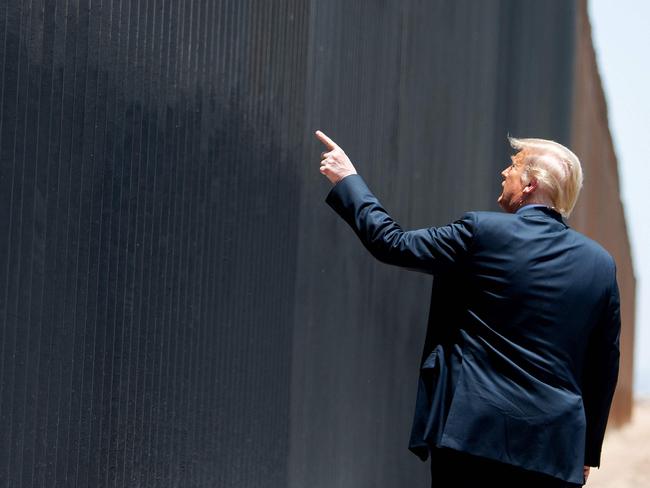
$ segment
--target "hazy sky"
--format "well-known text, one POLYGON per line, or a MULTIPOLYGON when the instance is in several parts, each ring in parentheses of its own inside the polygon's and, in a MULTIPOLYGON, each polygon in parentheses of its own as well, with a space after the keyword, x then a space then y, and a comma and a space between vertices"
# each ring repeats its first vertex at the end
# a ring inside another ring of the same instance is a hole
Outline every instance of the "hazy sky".
POLYGON ((632 248, 632 253, 637 283, 636 310, 635 365, 635 395, 650 397, 650 205, 645 194, 650 193, 650 184, 648 158, 650 154, 650 0, 588 0, 594 46, 607 100, 610 127, 618 160, 622 196, 632 248))

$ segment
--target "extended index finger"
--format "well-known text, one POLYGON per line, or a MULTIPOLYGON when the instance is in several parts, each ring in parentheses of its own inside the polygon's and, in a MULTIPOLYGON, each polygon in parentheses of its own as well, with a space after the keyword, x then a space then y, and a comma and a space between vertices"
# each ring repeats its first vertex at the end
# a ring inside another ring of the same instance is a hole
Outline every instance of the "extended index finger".
POLYGON ((325 134, 322 131, 318 130, 314 133, 320 141, 327 146, 329 150, 334 150, 337 146, 337 144, 325 134))

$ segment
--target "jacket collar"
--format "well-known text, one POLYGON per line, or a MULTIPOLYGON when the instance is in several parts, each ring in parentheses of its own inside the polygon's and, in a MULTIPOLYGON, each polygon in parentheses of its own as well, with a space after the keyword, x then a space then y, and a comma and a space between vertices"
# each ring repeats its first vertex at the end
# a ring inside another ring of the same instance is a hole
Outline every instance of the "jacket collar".
POLYGON ((514 214, 521 215, 547 215, 568 227, 568 224, 562 215, 556 210, 552 208, 545 205, 539 204, 529 204, 531 205, 526 205, 518 209, 514 214))

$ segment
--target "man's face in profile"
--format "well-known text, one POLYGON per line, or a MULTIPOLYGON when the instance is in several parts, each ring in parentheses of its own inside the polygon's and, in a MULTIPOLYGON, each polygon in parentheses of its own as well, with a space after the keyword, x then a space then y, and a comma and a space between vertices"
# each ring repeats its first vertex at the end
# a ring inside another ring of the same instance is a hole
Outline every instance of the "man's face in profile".
POLYGON ((512 164, 503 170, 500 175, 503 177, 502 188, 502 192, 497 201, 504 211, 511 213, 516 211, 524 197, 523 190, 526 186, 522 181, 522 177, 524 166, 523 159, 523 152, 521 151, 511 157, 512 164))

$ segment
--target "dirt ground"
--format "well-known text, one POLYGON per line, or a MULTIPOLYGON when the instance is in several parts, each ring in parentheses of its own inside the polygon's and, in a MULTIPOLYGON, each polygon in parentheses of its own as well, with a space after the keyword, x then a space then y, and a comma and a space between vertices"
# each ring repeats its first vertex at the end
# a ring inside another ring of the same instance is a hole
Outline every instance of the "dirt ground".
POLYGON ((635 404, 631 422, 620 429, 608 431, 605 438, 601 459, 601 469, 592 469, 585 488, 637 488, 650 487, 650 399, 635 402, 635 404))

